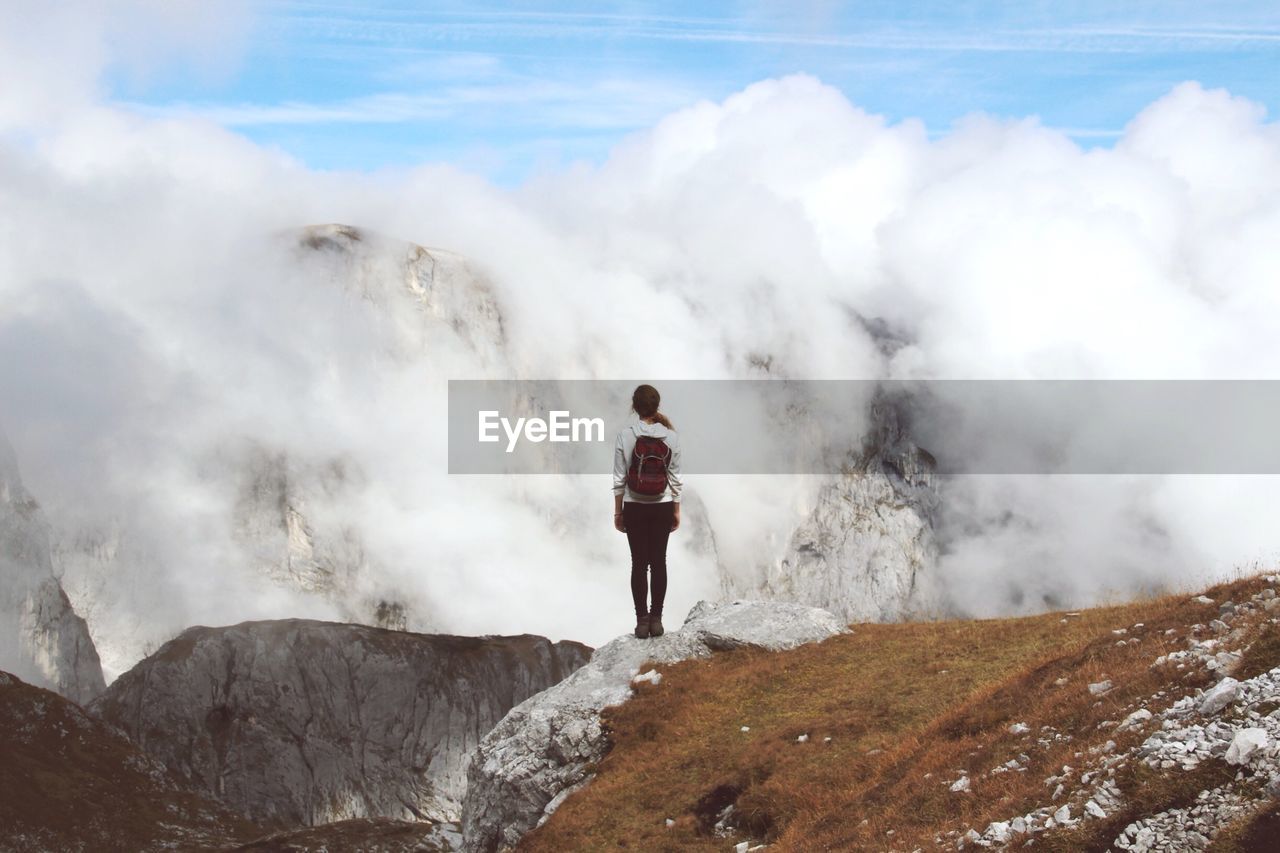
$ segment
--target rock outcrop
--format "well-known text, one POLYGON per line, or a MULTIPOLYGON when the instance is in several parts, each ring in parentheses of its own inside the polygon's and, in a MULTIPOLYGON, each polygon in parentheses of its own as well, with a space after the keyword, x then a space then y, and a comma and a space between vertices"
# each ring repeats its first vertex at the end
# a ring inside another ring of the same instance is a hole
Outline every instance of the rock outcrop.
POLYGON ((0 666, 35 684, 48 687, 77 702, 86 703, 105 688, 100 662, 85 621, 76 614, 53 571, 50 553, 49 528, 37 503, 23 487, 15 456, 6 439, 0 434, 0 666))
POLYGON ((90 708, 92 713, 123 728, 136 743, 183 779, 198 784, 250 819, 286 825, 314 825, 358 817, 456 821, 466 782, 466 762, 482 737, 516 704, 563 679, 585 662, 591 650, 580 644, 527 636, 477 638, 413 634, 363 626, 300 620, 279 620, 216 628, 192 627, 118 679, 90 708))
POLYGON ((933 457, 911 440, 905 402, 878 394, 872 403, 871 428, 859 453, 853 456, 847 469, 820 490, 814 510, 792 535, 785 557, 767 568, 759 596, 829 609, 847 622, 899 620, 935 610, 937 603, 930 571, 936 564, 938 552, 933 532, 938 503, 933 457))
POLYGON ((558 684, 518 705, 481 741, 468 770, 468 787, 463 809, 463 834, 467 850, 491 851, 514 846, 523 835, 551 814, 569 794, 591 780, 589 766, 601 759, 608 744, 599 720, 602 709, 626 701, 632 694, 632 680, 646 662, 668 663, 711 655, 714 650, 749 645, 778 650, 818 641, 847 630, 839 619, 827 611, 791 603, 737 601, 723 604, 699 603, 689 613, 682 627, 661 637, 642 640, 623 635, 596 650, 589 663, 558 684))

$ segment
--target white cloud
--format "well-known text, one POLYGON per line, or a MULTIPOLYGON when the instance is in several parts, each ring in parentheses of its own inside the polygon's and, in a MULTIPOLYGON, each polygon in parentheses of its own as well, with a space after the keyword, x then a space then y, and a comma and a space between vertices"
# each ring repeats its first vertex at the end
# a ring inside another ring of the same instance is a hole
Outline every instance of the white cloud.
POLYGON ((246 0, 212 4, 191 0, 119 0, 109 3, 82 0, 48 3, 37 0, 12 0, 6 4, 0 30, 0 74, 7 84, 0 88, 0 130, 23 131, 45 122, 55 121, 92 104, 101 96, 103 76, 110 72, 138 82, 177 68, 215 78, 233 65, 250 18, 246 0))
MULTIPOLYGON (((475 367, 448 347, 403 362, 387 356, 386 326, 287 254, 273 235, 308 223, 344 221, 474 258, 492 276, 518 376, 759 376, 758 363, 794 377, 1279 377, 1276 231, 1280 144, 1256 105, 1188 83, 1136 116, 1114 149, 1083 150, 1062 133, 1029 121, 972 120, 933 140, 917 121, 891 125, 808 76, 762 81, 724 100, 678 111, 618 146, 604 165, 546 175, 510 192, 442 165, 369 175, 315 172, 203 120, 141 117, 101 104, 93 85, 107 60, 99 35, 71 35, 38 72, 3 108, 7 131, 0 141, 0 378, 4 426, 22 458, 25 479, 53 516, 97 521, 124 512, 162 568, 171 624, 325 612, 313 599, 262 596, 228 536, 233 481, 219 450, 247 436, 292 449, 302 460, 355 459, 364 478, 346 511, 389 573, 373 584, 411 598, 444 629, 474 633, 532 631, 599 642, 616 633, 628 613, 624 542, 609 529, 603 481, 450 482, 443 474, 442 380, 475 367), (914 342, 885 362, 849 313, 881 317, 914 342)), ((958 607, 1006 609, 1174 581, 1274 549, 1265 502, 1254 493, 1158 483, 1066 484, 980 484, 956 497, 953 511, 979 526, 956 535, 943 570, 955 589, 999 589, 986 599, 957 594, 958 607), (1022 511, 1010 533, 1001 506, 1022 511)), ((741 554, 752 539, 784 533, 792 512, 731 511, 733 496, 708 488, 713 519, 774 519, 776 531, 727 521, 717 534, 741 554)), ((716 589, 710 566, 690 558, 674 574, 672 610, 716 589)))

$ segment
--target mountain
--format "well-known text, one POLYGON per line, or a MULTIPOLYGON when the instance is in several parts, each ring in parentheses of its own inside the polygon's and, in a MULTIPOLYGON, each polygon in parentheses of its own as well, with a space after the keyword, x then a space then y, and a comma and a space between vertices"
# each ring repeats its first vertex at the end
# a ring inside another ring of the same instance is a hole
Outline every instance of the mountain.
POLYGON ((89 707, 92 714, 121 728, 137 745, 185 781, 197 785, 252 820, 291 826, 325 824, 359 816, 438 821, 456 821, 466 783, 466 761, 481 739, 513 706, 565 678, 585 662, 591 650, 574 642, 553 643, 539 636, 467 637, 415 634, 354 625, 296 619, 187 630, 122 676, 89 707))
MULTIPOLYGON (((515 705, 474 750, 464 814, 465 850, 571 851, 576 849, 783 850, 1023 849, 1071 849, 1272 851, 1280 819, 1280 574, 1113 606, 1008 619, 843 625, 829 614, 794 604, 746 602, 695 606, 684 625, 655 640, 615 639, 558 684, 515 705)), ((0 820, 3 850, 223 850, 430 851, 459 847, 447 827, 418 819, 356 818, 310 827, 288 826, 298 813, 252 822, 211 795, 204 775, 176 773, 112 726, 58 695, 0 673, 0 820)), ((381 779, 382 737, 362 737, 358 731, 413 733, 387 724, 354 697, 365 696, 380 709, 414 707, 410 700, 385 696, 387 670, 349 665, 377 658, 421 674, 411 639, 368 639, 389 632, 355 626, 360 638, 335 638, 324 623, 254 623, 227 629, 194 629, 160 655, 174 660, 123 676, 110 690, 126 690, 132 713, 166 726, 146 734, 152 747, 239 758, 224 767, 223 795, 239 790, 247 767, 275 768, 256 777, 267 784, 305 750, 318 773, 361 755, 368 778, 381 779), (218 684, 260 679, 262 690, 231 693, 262 697, 272 683, 297 703, 195 706, 174 717, 144 710, 185 694, 200 661, 210 662, 204 688, 219 702, 218 684), (293 633, 296 647, 332 663, 295 680, 276 666, 275 642, 293 633), (315 716, 299 715, 301 684, 309 684, 315 716), (231 665, 209 643, 244 650, 231 665)), ((475 667, 436 653, 433 677, 475 685, 475 667)), ((500 638, 551 667, 554 645, 520 638, 500 638)))
POLYGON ((933 573, 939 556, 934 527, 940 503, 933 457, 911 439, 908 416, 909 401, 878 392, 871 400, 868 431, 857 441, 841 473, 827 479, 820 487, 813 508, 789 536, 785 554, 746 580, 722 568, 727 595, 796 602, 829 610, 847 621, 894 621, 936 614, 941 606, 934 587, 933 573))
POLYGON ((78 705, 50 691, 33 686, 0 671, 0 736, 6 749, 0 767, 0 849, 8 853, 47 853, 54 850, 93 853, 141 853, 166 850, 234 851, 291 851, 295 853, 426 853, 455 849, 455 841, 445 829, 429 822, 382 819, 354 819, 318 827, 281 829, 252 823, 206 793, 181 781, 114 728, 90 715, 78 705))
POLYGON ((822 642, 775 653, 749 648, 654 667, 655 674, 627 701, 604 711, 598 723, 609 745, 591 767, 591 782, 568 794, 544 823, 519 839, 522 852, 581 849, 806 850, 1036 849, 1041 850, 1274 850, 1280 819, 1280 574, 1251 576, 1210 588, 1093 609, 1005 619, 856 624, 822 642))
MULTIPOLYGON (((224 514, 213 522, 229 530, 229 541, 217 543, 272 586, 325 600, 341 620, 395 629, 436 630, 441 624, 432 602, 405 597, 367 545, 375 534, 361 527, 354 510, 370 488, 370 477, 356 453, 315 449, 289 436, 269 438, 248 427, 243 433, 223 435, 185 461, 204 493, 201 498, 224 514)), ((504 319, 492 287, 483 274, 463 256, 340 224, 314 225, 277 236, 296 276, 318 292, 344 295, 349 324, 375 329, 376 352, 360 353, 377 370, 433 370, 436 377, 510 375, 504 319)), ((135 529, 147 519, 110 516, 91 524, 56 524, 53 529, 53 565, 77 610, 86 616, 110 676, 119 675, 182 628, 146 618, 150 605, 134 586, 168 574, 165 562, 181 558, 181 544, 165 543, 179 555, 151 553, 135 529)), ((363 362, 341 364, 343 370, 364 371, 371 366, 363 362)))
MULTIPOLYGON (((333 602, 344 620, 399 630, 409 628, 408 605, 388 590, 384 596, 370 597, 357 591, 376 582, 383 569, 368 558, 360 529, 343 520, 343 507, 363 485, 358 465, 342 458, 308 459, 285 448, 269 449, 256 441, 246 441, 224 449, 237 476, 235 502, 231 510, 234 535, 253 569, 269 582, 294 591, 317 594, 333 602)), ((413 613, 415 626, 432 624, 434 615, 420 611, 413 613)))
POLYGON ((84 712, 80 706, 52 692, 23 682, 8 673, 0 673, 0 737, 4 744, 4 758, 0 765, 0 849, 24 853, 55 850, 136 851, 180 847, 187 849, 251 839, 263 832, 207 796, 185 787, 158 762, 145 756, 124 735, 84 712))
POLYGON ((507 340, 502 312, 493 288, 484 275, 466 257, 441 249, 429 248, 347 225, 330 224, 310 226, 286 238, 296 240, 295 257, 304 274, 316 280, 319 285, 339 288, 359 296, 387 325, 386 345, 390 353, 403 359, 427 355, 440 362, 453 353, 462 355, 483 374, 499 376, 508 365, 507 340))
POLYGON ((76 701, 87 702, 104 689, 104 679, 98 655, 84 619, 77 615, 54 572, 50 554, 49 527, 37 502, 23 487, 15 455, 5 436, 0 433, 0 580, 0 666, 35 684, 51 688, 76 701))
MULTIPOLYGON (((193 445, 152 476, 174 491, 174 505, 198 514, 186 527, 136 508, 131 518, 113 504, 53 521, 52 566, 76 611, 87 620, 109 681, 193 622, 302 615, 418 632, 450 631, 449 605, 437 600, 433 583, 439 555, 412 526, 421 507, 429 517, 447 516, 447 499, 423 485, 436 474, 423 459, 408 412, 431 410, 445 377, 497 377, 518 374, 500 294, 478 266, 462 256, 341 224, 325 223, 276 235, 286 274, 334 329, 315 340, 275 322, 259 355, 267 371, 279 359, 303 362, 299 389, 280 389, 286 412, 323 400, 334 407, 325 417, 356 422, 341 429, 314 413, 278 424, 251 411, 221 428, 179 430, 193 445), (240 614, 233 603, 202 617, 200 602, 189 602, 188 563, 229 577, 219 588, 261 589, 261 600, 286 605, 240 614), (397 482, 392 454, 423 470, 397 482), (166 608, 165 594, 178 597, 183 608, 166 608), (386 434, 366 424, 397 422, 386 434)), ((933 521, 938 502, 930 457, 914 443, 896 400, 873 406, 871 434, 847 436, 852 449, 843 473, 830 478, 794 529, 778 529, 779 553, 748 568, 741 555, 717 556, 712 517, 733 524, 733 514, 700 497, 695 483, 686 494, 685 532, 674 541, 677 554, 709 581, 718 566, 724 597, 789 601, 827 609, 847 620, 908 618, 938 610, 931 583, 937 558, 933 521)), ((554 550, 561 531, 582 543, 574 558, 608 559, 610 542, 588 533, 591 522, 575 495, 553 494, 528 478, 483 495, 501 511, 535 514, 551 533, 541 547, 554 550)), ((886 353, 904 343, 881 324, 857 320, 886 353)), ((474 485, 449 483, 462 492, 474 485)))

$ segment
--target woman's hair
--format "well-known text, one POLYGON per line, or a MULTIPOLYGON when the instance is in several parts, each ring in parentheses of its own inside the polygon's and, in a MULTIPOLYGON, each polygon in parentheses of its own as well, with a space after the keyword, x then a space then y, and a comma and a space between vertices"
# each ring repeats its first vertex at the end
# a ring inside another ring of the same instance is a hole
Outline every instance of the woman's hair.
POLYGON ((675 429, 666 415, 659 411, 660 395, 656 388, 647 384, 640 384, 634 391, 632 397, 632 410, 643 419, 651 417, 669 429, 675 429))

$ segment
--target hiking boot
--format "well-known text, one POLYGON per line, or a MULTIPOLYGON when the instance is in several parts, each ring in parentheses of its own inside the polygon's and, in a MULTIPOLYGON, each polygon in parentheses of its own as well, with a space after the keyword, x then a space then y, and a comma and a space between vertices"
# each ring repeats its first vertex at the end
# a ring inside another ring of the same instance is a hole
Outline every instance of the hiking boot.
POLYGON ((642 639, 650 637, 650 624, 649 617, 645 616, 638 617, 635 633, 635 637, 642 639))
POLYGON ((661 614, 651 614, 648 618, 648 635, 651 637, 658 637, 663 635, 664 629, 661 620, 661 614))

